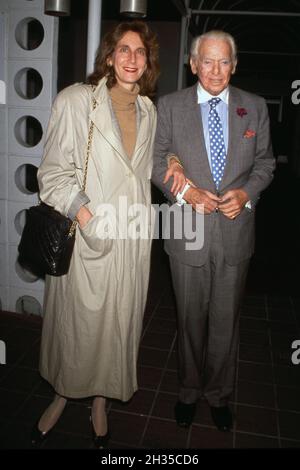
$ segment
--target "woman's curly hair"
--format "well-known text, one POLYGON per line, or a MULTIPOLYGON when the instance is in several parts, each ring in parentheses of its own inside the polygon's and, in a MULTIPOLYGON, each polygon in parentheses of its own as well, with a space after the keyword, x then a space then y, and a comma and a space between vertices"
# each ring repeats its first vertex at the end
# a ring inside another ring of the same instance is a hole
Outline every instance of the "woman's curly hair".
POLYGON ((87 79, 88 84, 97 85, 100 79, 106 76, 107 78, 107 87, 112 88, 117 82, 115 75, 114 67, 108 65, 108 60, 112 55, 117 44, 124 35, 125 34, 130 31, 138 33, 146 49, 147 61, 147 68, 137 83, 139 84, 141 95, 153 96, 155 91, 156 84, 159 74, 158 53, 159 47, 156 35, 153 33, 145 22, 134 20, 135 21, 121 22, 104 36, 97 51, 94 71, 87 79))

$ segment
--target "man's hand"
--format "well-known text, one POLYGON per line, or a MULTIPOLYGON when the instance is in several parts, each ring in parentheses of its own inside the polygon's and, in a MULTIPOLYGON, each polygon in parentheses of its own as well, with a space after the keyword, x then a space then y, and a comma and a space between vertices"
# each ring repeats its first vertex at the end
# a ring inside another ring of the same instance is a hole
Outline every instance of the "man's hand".
POLYGON ((218 204, 218 208, 224 215, 230 219, 235 219, 240 213, 249 199, 249 197, 245 191, 241 189, 233 189, 235 190, 230 190, 223 195, 220 199, 220 203, 218 204))
POLYGON ((77 214, 76 213, 76 218, 81 228, 83 228, 88 222, 92 217, 93 215, 89 210, 89 209, 84 206, 82 206, 79 210, 77 214))
POLYGON ((194 210, 200 213, 209 214, 213 212, 218 206, 221 200, 218 196, 206 190, 203 190, 199 188, 191 187, 185 192, 184 198, 187 202, 187 203, 191 204, 194 210), (204 205, 204 209, 198 206, 202 204, 204 205))
POLYGON ((170 165, 166 173, 163 183, 166 184, 170 178, 171 177, 173 176, 174 180, 171 188, 171 192, 176 196, 178 192, 184 191, 183 190, 187 182, 184 173, 182 166, 175 160, 171 160, 170 165))

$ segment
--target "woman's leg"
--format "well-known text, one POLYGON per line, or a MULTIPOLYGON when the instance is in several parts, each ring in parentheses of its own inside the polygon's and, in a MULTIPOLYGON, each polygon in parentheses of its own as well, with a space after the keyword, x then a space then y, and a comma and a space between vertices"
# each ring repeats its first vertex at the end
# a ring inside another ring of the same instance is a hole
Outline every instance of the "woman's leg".
POLYGON ((95 397, 93 401, 91 414, 92 424, 96 435, 99 436, 104 436, 107 434, 108 428, 107 421, 107 417, 105 409, 106 403, 106 399, 102 397, 98 396, 96 397, 95 397))
POLYGON ((44 412, 39 421, 38 426, 39 431, 46 433, 56 424, 62 413, 64 409, 67 402, 67 399, 57 394, 56 394, 53 401, 49 406, 44 412))

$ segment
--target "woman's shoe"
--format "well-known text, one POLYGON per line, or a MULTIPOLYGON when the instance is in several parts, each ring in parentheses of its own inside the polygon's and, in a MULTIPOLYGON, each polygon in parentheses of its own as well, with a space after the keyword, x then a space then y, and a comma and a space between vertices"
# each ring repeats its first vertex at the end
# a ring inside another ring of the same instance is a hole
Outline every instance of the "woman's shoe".
POLYGON ((92 435, 93 441, 95 448, 100 449, 102 449, 107 448, 110 437, 109 429, 105 435, 101 436, 96 434, 93 423, 92 418, 92 413, 90 416, 91 427, 92 429, 92 435))
POLYGON ((45 432, 39 430, 38 426, 39 420, 34 426, 32 429, 31 436, 31 442, 32 446, 36 447, 36 448, 40 447, 43 442, 48 438, 52 430, 52 427, 49 431, 45 432))

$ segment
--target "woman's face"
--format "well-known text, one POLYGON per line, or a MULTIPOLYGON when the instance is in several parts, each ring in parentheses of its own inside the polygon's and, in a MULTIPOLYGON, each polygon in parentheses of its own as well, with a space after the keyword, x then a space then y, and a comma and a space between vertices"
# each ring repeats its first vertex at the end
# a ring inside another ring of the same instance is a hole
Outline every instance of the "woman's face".
POLYGON ((108 59, 108 64, 114 68, 116 79, 119 85, 131 91, 134 87, 136 83, 141 77, 146 69, 147 65, 147 58, 146 49, 138 33, 131 31, 124 34, 117 44, 111 58, 108 59))

